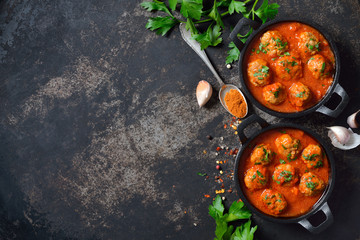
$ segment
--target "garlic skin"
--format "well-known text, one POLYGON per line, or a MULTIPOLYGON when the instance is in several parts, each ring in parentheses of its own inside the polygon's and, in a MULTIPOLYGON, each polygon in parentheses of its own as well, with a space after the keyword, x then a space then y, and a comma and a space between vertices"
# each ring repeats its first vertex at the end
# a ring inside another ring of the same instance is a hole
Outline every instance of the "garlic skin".
POLYGON ((333 127, 328 127, 329 131, 328 136, 333 140, 334 136, 336 138, 339 143, 345 145, 350 139, 350 134, 349 130, 344 127, 340 126, 331 126, 333 127))
MULTIPOLYGON (((344 144, 340 143, 336 137, 333 130, 329 130, 328 135, 330 137, 332 145, 337 148, 343 150, 348 150, 353 149, 359 146, 360 144, 360 135, 357 134, 352 131, 350 127, 349 129, 344 128, 345 129, 347 130, 350 136, 350 139, 344 144)), ((340 131, 343 131, 342 127, 339 128, 341 128, 340 131)), ((337 130, 336 128, 335 130, 337 130)))
POLYGON ((213 91, 211 86, 207 81, 203 80, 201 80, 198 84, 196 90, 196 96, 198 104, 201 107, 205 105, 209 100, 211 98, 212 94, 213 91))
POLYGON ((359 110, 348 117, 347 120, 348 125, 352 128, 358 128, 360 123, 359 124, 360 114, 360 110, 359 110))

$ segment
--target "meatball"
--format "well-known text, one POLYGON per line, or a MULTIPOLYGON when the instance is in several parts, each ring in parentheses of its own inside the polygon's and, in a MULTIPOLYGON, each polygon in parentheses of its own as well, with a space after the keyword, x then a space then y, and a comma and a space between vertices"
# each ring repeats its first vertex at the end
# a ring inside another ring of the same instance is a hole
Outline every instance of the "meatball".
POLYGON ((261 42, 259 46, 259 50, 262 51, 272 57, 277 57, 275 56, 282 55, 288 48, 288 44, 285 38, 277 31, 268 31, 263 34, 261 38, 261 42))
POLYGON ((264 87, 263 90, 263 96, 265 100, 266 101, 271 104, 275 105, 279 105, 281 103, 286 99, 286 95, 285 88, 281 83, 277 82, 272 84, 271 84, 264 87))
POLYGON ((261 166, 254 166, 247 171, 244 179, 246 187, 252 190, 255 190, 265 188, 267 184, 268 180, 268 173, 266 168, 261 166))
POLYGON ((262 201, 264 204, 271 212, 272 213, 276 215, 282 213, 287 206, 287 202, 284 196, 280 193, 274 190, 268 189, 266 189, 262 192, 261 197, 262 201))
POLYGON ((310 144, 303 150, 301 158, 308 168, 318 168, 323 166, 323 162, 322 151, 319 145, 310 144))
POLYGON ((300 35, 300 41, 299 46, 302 51, 303 55, 313 55, 317 53, 320 49, 319 48, 320 43, 317 37, 311 32, 302 32, 300 35))
POLYGON ((251 83, 256 86, 262 86, 266 85, 270 83, 271 73, 268 64, 265 60, 261 59, 258 59, 248 64, 248 78, 251 83))
POLYGON ((305 104, 309 102, 312 96, 310 90, 307 86, 300 82, 296 82, 292 84, 292 85, 289 89, 289 100, 291 104, 297 107, 301 107, 305 105, 305 104))
POLYGON ((286 80, 297 79, 301 77, 302 77, 302 70, 301 61, 294 57, 290 56, 285 56, 281 57, 276 61, 275 68, 276 75, 281 79, 286 80))
POLYGON ((296 170, 292 165, 288 164, 283 164, 276 166, 272 177, 272 178, 277 184, 287 186, 293 186, 299 181, 298 176, 296 172, 296 170))
POLYGON ((251 155, 250 161, 256 165, 266 165, 270 163, 273 158, 274 154, 270 148, 270 145, 268 144, 259 144, 261 145, 257 145, 252 152, 251 155))
POLYGON ((333 68, 331 64, 321 55, 319 54, 317 54, 313 56, 308 60, 307 65, 308 68, 312 74, 316 79, 322 79, 327 77, 331 77, 332 75, 333 68))
POLYGON ((300 192, 304 194, 306 196, 313 196, 318 194, 323 191, 324 187, 325 189, 325 184, 323 180, 315 174, 311 172, 307 172, 309 173, 306 173, 301 177, 299 187, 300 192))
POLYGON ((297 157, 298 152, 299 154, 301 143, 300 145, 300 140, 292 138, 289 134, 283 134, 275 139, 275 144, 279 153, 284 156, 286 156, 288 160, 295 160, 297 157))

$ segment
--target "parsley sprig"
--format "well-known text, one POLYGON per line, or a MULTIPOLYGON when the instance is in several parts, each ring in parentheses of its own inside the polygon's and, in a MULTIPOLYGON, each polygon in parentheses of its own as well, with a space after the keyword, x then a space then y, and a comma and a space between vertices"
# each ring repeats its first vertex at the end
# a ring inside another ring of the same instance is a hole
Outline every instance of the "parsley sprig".
POLYGON ((234 226, 228 223, 238 220, 246 219, 250 219, 252 213, 245 207, 243 202, 239 201, 240 202, 234 201, 227 212, 229 213, 225 213, 225 208, 219 195, 218 194, 213 202, 209 207, 209 214, 216 222, 216 228, 215 233, 216 237, 215 240, 245 239, 250 240, 254 239, 254 234, 258 226, 251 227, 251 219, 236 228, 234 232, 234 226))
MULTIPOLYGON (((268 0, 264 0, 260 7, 256 8, 259 0, 246 0, 242 1, 232 0, 214 0, 212 7, 208 10, 204 9, 204 0, 154 0, 150 1, 145 1, 140 4, 144 9, 150 12, 162 12, 162 16, 150 17, 146 25, 147 29, 154 31, 159 35, 165 35, 174 27, 180 23, 186 23, 187 30, 190 30, 193 38, 200 43, 202 49, 205 49, 210 46, 218 46, 223 40, 221 36, 222 31, 225 27, 222 18, 228 15, 241 14, 246 18, 255 20, 256 15, 264 24, 267 19, 272 19, 277 15, 279 6, 277 3, 268 4, 268 0), (210 24, 206 31, 202 32, 198 30, 198 24, 209 22, 210 24), (249 8, 245 5, 253 1, 249 8)), ((238 60, 240 55, 240 51, 232 41, 228 46, 230 49, 226 58, 226 63, 231 63, 238 60)), ((238 35, 241 41, 245 42, 253 30, 252 28, 244 35, 238 35)))

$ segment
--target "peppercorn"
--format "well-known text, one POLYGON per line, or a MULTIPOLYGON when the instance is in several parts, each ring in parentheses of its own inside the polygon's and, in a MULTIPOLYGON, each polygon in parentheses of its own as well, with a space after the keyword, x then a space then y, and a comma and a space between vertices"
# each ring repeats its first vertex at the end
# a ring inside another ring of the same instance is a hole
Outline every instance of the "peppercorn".
POLYGON ((220 165, 217 165, 216 168, 218 170, 222 169, 221 168, 220 165))
POLYGON ((212 140, 214 138, 210 135, 208 135, 206 136, 208 140, 212 140))

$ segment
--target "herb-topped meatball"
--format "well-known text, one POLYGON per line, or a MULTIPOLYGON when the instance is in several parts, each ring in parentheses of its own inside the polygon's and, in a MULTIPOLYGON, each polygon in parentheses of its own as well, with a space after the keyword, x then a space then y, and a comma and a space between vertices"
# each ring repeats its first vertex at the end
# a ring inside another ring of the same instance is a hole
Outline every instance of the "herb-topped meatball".
POLYGON ((299 46, 304 56, 305 55, 313 55, 320 51, 320 43, 317 37, 311 32, 302 32, 300 35, 300 41, 299 46))
POLYGON ((298 79, 298 78, 302 77, 302 70, 301 61, 298 59, 294 57, 290 56, 284 56, 279 58, 276 62, 275 70, 276 72, 277 77, 284 80, 298 79))
POLYGON ((262 59, 258 59, 248 64, 248 78, 251 83, 256 86, 262 86, 266 85, 270 83, 271 73, 270 69, 267 62, 262 59))
POLYGON ((318 168, 323 166, 323 154, 321 149, 319 145, 310 144, 304 149, 302 153, 301 158, 308 168, 318 168))
POLYGON ((287 186, 294 186, 298 181, 298 177, 296 171, 296 170, 292 165, 288 164, 280 164, 282 165, 278 165, 275 169, 272 178, 277 184, 287 186))
POLYGON ((289 89, 289 100, 291 104, 297 107, 301 107, 305 105, 306 103, 310 101, 311 97, 311 93, 309 88, 307 86, 300 82, 295 82, 289 89))
POLYGON ((262 192, 261 197, 262 201, 264 204, 271 212, 272 213, 277 215, 283 212, 287 206, 287 202, 284 196, 280 193, 274 190, 268 189, 266 189, 262 192))
POLYGON ((279 32, 275 30, 276 31, 268 31, 263 34, 261 38, 261 42, 259 46, 259 50, 270 55, 271 57, 275 57, 279 55, 282 55, 288 48, 288 44, 285 38, 279 32))
POLYGON ((258 144, 254 149, 251 154, 250 161, 256 165, 266 165, 270 163, 273 158, 274 154, 270 148, 270 145, 268 144, 258 144))
POLYGON ((295 160, 297 157, 298 152, 299 154, 300 148, 300 141, 297 139, 292 138, 289 134, 283 134, 275 139, 275 144, 279 153, 284 156, 289 160, 295 160))
POLYGON ((319 194, 325 188, 325 184, 323 180, 315 174, 311 172, 307 172, 309 173, 306 173, 301 177, 299 187, 300 192, 304 194, 306 196, 313 196, 319 194))
POLYGON ((310 57, 307 63, 308 68, 311 72, 313 76, 317 79, 321 79, 329 77, 333 76, 332 75, 333 68, 332 66, 322 55, 318 54, 314 55, 315 56, 310 57))
POLYGON ((264 87, 263 90, 263 96, 265 100, 266 101, 271 104, 276 105, 280 104, 281 103, 286 99, 286 95, 285 88, 281 83, 277 82, 272 84, 271 84, 264 87))
POLYGON ((267 184, 268 180, 268 173, 266 168, 261 166, 254 166, 247 171, 244 179, 246 187, 252 190, 255 190, 265 188, 267 184))

